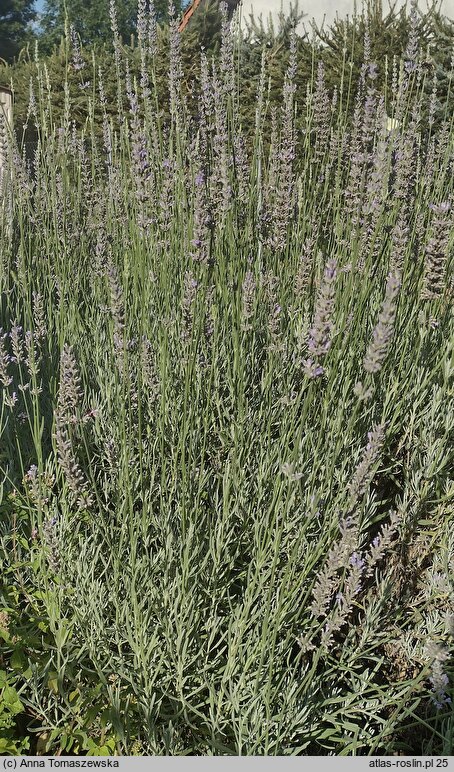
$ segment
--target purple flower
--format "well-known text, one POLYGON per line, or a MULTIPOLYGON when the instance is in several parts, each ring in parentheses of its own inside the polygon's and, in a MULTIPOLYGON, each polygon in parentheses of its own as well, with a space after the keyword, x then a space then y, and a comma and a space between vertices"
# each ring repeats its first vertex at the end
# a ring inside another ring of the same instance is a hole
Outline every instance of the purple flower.
POLYGON ((154 5, 153 0, 149 0, 148 5, 148 47, 150 56, 155 56, 157 49, 157 24, 156 13, 154 5))
POLYGON ((449 680, 448 676, 444 671, 444 663, 449 659, 449 655, 448 651, 439 645, 433 643, 428 646, 428 653, 433 659, 431 670, 432 674, 430 678, 433 693, 432 700, 438 711, 451 704, 451 698, 447 693, 447 688, 449 684, 449 680))
POLYGON ((70 27, 70 33, 72 48, 72 66, 75 71, 79 71, 85 68, 85 64, 81 55, 80 42, 76 30, 72 24, 70 27))
POLYGON ((11 342, 13 353, 12 361, 13 361, 17 364, 21 364, 23 360, 23 340, 22 342, 23 328, 16 323, 13 323, 10 333, 11 342))
POLYGON ((317 378, 323 375, 325 371, 321 365, 317 365, 312 359, 309 358, 302 361, 302 368, 304 373, 308 378, 313 379, 317 378))
POLYGON ((315 149, 314 147, 315 160, 322 161, 329 143, 330 133, 331 109, 330 101, 325 79, 325 72, 323 62, 320 60, 318 64, 316 86, 313 98, 314 111, 313 118, 313 126, 315 133, 315 149))
POLYGON ((60 380, 56 411, 57 421, 60 425, 77 424, 79 417, 80 404, 82 399, 82 391, 79 373, 75 357, 70 346, 65 344, 61 353, 60 364, 60 380))
POLYGON ((137 35, 140 45, 142 46, 146 38, 147 34, 147 27, 146 4, 146 0, 138 0, 137 7, 137 35))
POLYGON ((368 434, 368 442, 363 452, 361 460, 356 468, 348 489, 349 499, 349 512, 353 509, 356 504, 366 491, 370 483, 374 470, 374 466, 380 455, 384 441, 384 424, 379 424, 372 429, 368 434))
POLYGON ((2 329, 0 327, 0 382, 6 389, 12 382, 12 378, 8 372, 8 365, 11 361, 11 358, 7 351, 5 344, 5 341, 7 337, 7 333, 2 333, 2 329))
POLYGON ((181 81, 183 76, 181 59, 180 44, 180 34, 178 28, 178 21, 175 14, 175 6, 173 0, 169 0, 168 12, 170 35, 170 48, 169 55, 170 59, 169 70, 170 111, 172 116, 178 124, 180 120, 180 110, 179 110, 181 98, 180 89, 181 81))
POLYGON ((409 36, 405 53, 405 64, 404 62, 405 71, 409 74, 415 72, 417 68, 417 62, 419 51, 419 41, 418 18, 418 9, 417 0, 411 3, 410 22, 410 29, 409 36))
POLYGON ((448 260, 449 245, 453 221, 453 212, 450 201, 443 201, 438 204, 429 204, 433 213, 431 225, 430 237, 425 247, 423 284, 421 292, 422 299, 432 299, 440 296, 443 292, 445 284, 445 278, 448 260))
POLYGON ((368 75, 371 80, 375 80, 378 76, 378 67, 376 63, 372 61, 369 65, 369 68, 368 75))
POLYGON ((400 287, 400 277, 398 273, 389 274, 387 281, 384 301, 379 315, 378 322, 373 332, 372 340, 367 350, 363 363, 364 368, 366 372, 373 373, 378 372, 381 368, 385 359, 392 338, 396 311, 397 298, 400 287))
POLYGON ((313 325, 310 331, 307 345, 310 352, 316 357, 321 358, 325 357, 331 347, 333 330, 334 327, 333 318, 335 295, 336 263, 335 259, 329 259, 326 264, 324 274, 316 300, 313 321, 313 325))
POLYGON ((88 490, 87 484, 83 473, 76 457, 72 441, 69 435, 68 427, 64 426, 56 415, 56 423, 55 440, 57 451, 58 462, 63 472, 70 494, 70 498, 73 504, 76 504, 78 509, 87 509, 92 505, 93 501, 92 497, 88 490))
POLYGON ((361 571, 364 566, 364 561, 357 552, 353 552, 353 553, 350 558, 349 562, 351 566, 361 571))

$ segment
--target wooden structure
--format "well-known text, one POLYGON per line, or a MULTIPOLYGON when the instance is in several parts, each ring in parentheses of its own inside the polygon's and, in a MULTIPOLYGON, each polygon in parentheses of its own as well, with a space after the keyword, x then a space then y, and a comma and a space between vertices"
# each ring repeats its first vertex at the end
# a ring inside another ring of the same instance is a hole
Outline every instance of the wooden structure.
MULTIPOLYGON (((192 0, 187 7, 183 14, 182 20, 179 25, 179 33, 183 32, 191 18, 199 6, 203 4, 206 0, 192 0)), ((240 0, 226 0, 228 8, 228 15, 230 19, 231 19, 236 8, 239 4, 240 0)))

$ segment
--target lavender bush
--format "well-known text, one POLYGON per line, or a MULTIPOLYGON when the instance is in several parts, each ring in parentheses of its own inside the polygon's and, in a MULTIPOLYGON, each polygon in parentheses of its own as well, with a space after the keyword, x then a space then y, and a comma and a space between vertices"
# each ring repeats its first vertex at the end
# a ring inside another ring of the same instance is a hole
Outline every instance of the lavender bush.
MULTIPOLYGON (((65 120, 57 126, 45 67, 36 60, 29 111, 40 138, 31 163, 11 137, 0 197, 0 495, 2 583, 0 621, 2 668, 15 675, 15 688, 36 751, 110 754, 295 754, 452 753, 454 432, 453 204, 454 132, 449 113, 438 129, 422 120, 437 85, 414 38, 395 74, 393 90, 378 91, 374 79, 383 62, 366 62, 357 94, 350 91, 347 60, 337 93, 329 93, 315 48, 312 71, 301 70, 294 31, 281 103, 270 105, 266 95, 267 54, 264 50, 252 143, 242 137, 241 94, 236 87, 238 36, 224 18, 220 55, 211 62, 201 53, 200 114, 192 120, 182 88, 179 40, 175 19, 170 26, 169 107, 164 111, 157 94, 154 8, 139 2, 141 81, 132 78, 126 50, 118 42, 114 1, 111 6, 118 88, 118 115, 112 120, 103 95, 103 75, 95 62, 80 69, 81 86, 93 90, 85 129, 75 129, 70 94, 64 82, 65 120), (306 103, 295 101, 296 75, 307 80, 306 103), (97 110, 103 115, 103 137, 93 129, 97 110), (265 135, 264 115, 273 112, 271 137, 265 135)), ((81 67, 71 30, 66 43, 70 67, 81 67)))

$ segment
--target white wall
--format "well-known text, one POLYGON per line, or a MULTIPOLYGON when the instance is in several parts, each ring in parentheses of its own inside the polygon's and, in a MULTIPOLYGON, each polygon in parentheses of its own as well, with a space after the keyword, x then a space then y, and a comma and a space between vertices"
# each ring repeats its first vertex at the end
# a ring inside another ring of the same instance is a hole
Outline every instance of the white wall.
MULTIPOLYGON (((337 11, 341 17, 353 12, 354 4, 354 0, 299 0, 299 9, 303 11, 307 14, 305 21, 307 22, 314 18, 319 25, 325 16, 328 23, 334 19, 337 11)), ((275 19, 280 8, 281 0, 243 0, 242 16, 248 16, 252 7, 256 16, 263 12, 264 22, 270 11, 275 19)), ((454 0, 442 0, 442 11, 449 17, 454 18, 454 0)), ((284 11, 289 8, 290 0, 283 0, 283 5, 284 11)), ((420 9, 424 9, 426 6, 425 0, 419 0, 420 9)), ((387 0, 383 0, 384 11, 387 7, 387 0)), ((361 0, 358 0, 358 11, 361 7, 361 0)), ((399 5, 403 5, 402 1, 399 5)))

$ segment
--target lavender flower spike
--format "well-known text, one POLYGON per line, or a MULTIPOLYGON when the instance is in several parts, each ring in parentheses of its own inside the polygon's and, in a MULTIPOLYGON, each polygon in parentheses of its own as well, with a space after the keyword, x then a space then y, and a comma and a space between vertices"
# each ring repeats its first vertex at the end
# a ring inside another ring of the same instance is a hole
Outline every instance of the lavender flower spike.
POLYGON ((431 299, 439 297, 443 292, 448 261, 449 244, 453 219, 453 209, 449 201, 444 201, 436 205, 430 205, 430 209, 434 212, 431 230, 431 236, 425 248, 424 273, 423 284, 421 295, 422 299, 431 299))
POLYGON ((378 372, 381 368, 385 359, 392 337, 396 311, 397 298, 400 287, 400 275, 396 272, 388 274, 384 301, 379 315, 378 322, 373 332, 372 340, 368 348, 363 361, 364 368, 366 372, 373 373, 378 372))
POLYGON ((6 350, 5 341, 7 337, 7 333, 3 333, 0 327, 0 385, 1 383, 5 389, 12 383, 12 378, 8 372, 8 365, 11 360, 11 358, 6 350))
POLYGON ((436 643, 433 643, 428 646, 428 653, 433 659, 431 667, 431 675, 430 680, 433 692, 432 700, 438 711, 451 703, 451 699, 447 693, 447 689, 449 682, 448 676, 444 671, 444 663, 449 659, 449 655, 448 651, 436 643))
POLYGON ((316 301, 313 324, 309 334, 307 347, 311 354, 319 359, 324 357, 331 347, 333 330, 333 316, 335 296, 335 287, 336 271, 337 265, 335 259, 329 259, 326 264, 324 274, 316 301))
POLYGON ((374 427, 368 434, 368 442, 363 452, 362 458, 356 469, 349 486, 349 509, 351 511, 356 503, 366 491, 371 479, 373 472, 373 467, 379 457, 384 441, 384 425, 381 424, 374 427))
POLYGON ((65 344, 61 352, 60 365, 60 381, 57 405, 57 411, 58 421, 64 424, 75 424, 78 420, 80 406, 82 399, 82 393, 81 382, 75 357, 70 346, 65 344))

